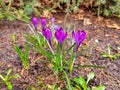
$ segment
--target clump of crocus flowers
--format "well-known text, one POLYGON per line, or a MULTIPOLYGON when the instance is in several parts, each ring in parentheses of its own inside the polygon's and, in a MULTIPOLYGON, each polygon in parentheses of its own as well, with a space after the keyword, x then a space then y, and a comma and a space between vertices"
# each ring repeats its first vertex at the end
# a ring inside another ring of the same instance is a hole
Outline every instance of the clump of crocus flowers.
MULTIPOLYGON (((58 26, 59 25, 55 25, 55 18, 51 18, 51 21, 54 26, 54 35, 56 39, 57 40, 59 45, 60 45, 60 48, 62 48, 63 43, 67 37, 68 35, 68 33, 64 31, 64 29, 63 28, 58 26)), ((86 32, 83 30, 77 30, 79 31, 74 32, 76 31, 72 31, 72 38, 76 46, 75 47, 75 51, 78 51, 79 46, 80 46, 85 39, 86 37, 86 32)), ((46 39, 49 43, 51 46, 52 34, 53 36, 52 31, 50 27, 46 27, 47 22, 45 18, 41 18, 40 21, 40 22, 42 29, 42 34, 46 39)), ((32 18, 32 23, 34 26, 34 28, 37 28, 38 22, 39 20, 35 17, 32 18)))
MULTIPOLYGON (((76 30, 78 31, 73 30, 71 34, 72 39, 72 43, 70 48, 66 48, 69 50, 64 51, 65 49, 63 48, 63 44, 67 38, 69 34, 61 27, 55 24, 55 18, 51 18, 51 26, 49 26, 48 27, 47 22, 45 18, 42 18, 39 20, 35 17, 32 18, 32 23, 34 27, 34 28, 36 31, 37 33, 37 26, 39 21, 41 25, 41 28, 42 32, 40 33, 45 39, 46 40, 50 50, 52 54, 49 55, 52 55, 52 62, 53 68, 54 68, 56 72, 61 71, 63 71, 65 67, 68 67, 69 71, 72 72, 75 59, 78 55, 77 52, 78 54, 78 49, 79 47, 86 38, 86 32, 83 30, 76 30), (55 38, 58 43, 56 51, 56 54, 54 51, 52 48, 53 48, 52 45, 52 40, 55 38), (71 54, 69 55, 71 55, 68 61, 70 61, 67 64, 67 66, 64 66, 64 63, 66 63, 65 55, 67 54, 70 49, 71 54)), ((37 39, 39 42, 40 44, 39 34, 34 34, 37 35, 37 39)), ((46 54, 44 53, 49 59, 49 57, 46 51, 46 54)), ((41 52, 41 49, 40 50, 41 54, 43 50, 41 52)), ((39 47, 41 48, 43 47, 39 47)))

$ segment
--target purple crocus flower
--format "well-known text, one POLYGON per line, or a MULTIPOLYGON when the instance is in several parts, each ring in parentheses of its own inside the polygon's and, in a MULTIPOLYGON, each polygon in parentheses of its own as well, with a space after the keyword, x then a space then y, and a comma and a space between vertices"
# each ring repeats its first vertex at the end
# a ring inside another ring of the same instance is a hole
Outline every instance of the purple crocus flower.
POLYGON ((55 18, 51 18, 51 21, 53 25, 55 22, 55 18))
POLYGON ((60 29, 56 30, 54 36, 55 34, 55 37, 60 45, 60 48, 62 48, 62 44, 67 37, 67 32, 65 33, 61 27, 60 29))
POLYGON ((52 33, 51 29, 49 28, 44 28, 46 29, 42 29, 42 33, 44 37, 48 40, 49 44, 51 45, 52 33))
POLYGON ((32 19, 32 23, 34 26, 36 30, 38 23, 38 19, 35 17, 33 17, 32 19))
POLYGON ((46 24, 46 19, 45 18, 41 18, 40 21, 40 23, 43 29, 45 28, 46 24))
POLYGON ((78 30, 75 34, 74 30, 72 33, 72 37, 76 44, 76 46, 75 50, 77 51, 79 47, 83 41, 84 39, 85 41, 86 36, 86 32, 82 30, 78 30))

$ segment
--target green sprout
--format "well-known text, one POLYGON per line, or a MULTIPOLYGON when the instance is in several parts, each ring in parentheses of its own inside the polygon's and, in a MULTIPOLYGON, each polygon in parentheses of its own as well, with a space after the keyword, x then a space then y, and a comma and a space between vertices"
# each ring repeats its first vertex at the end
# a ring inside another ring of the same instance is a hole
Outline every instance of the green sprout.
POLYGON ((9 69, 7 72, 6 76, 5 77, 1 74, 0 73, 0 78, 4 81, 0 82, 1 85, 3 83, 7 86, 8 90, 12 90, 12 82, 11 84, 10 80, 18 77, 20 76, 17 74, 10 76, 10 74, 12 71, 12 69, 9 69))
POLYGON ((21 59, 22 61, 22 65, 23 63, 24 68, 28 70, 29 66, 28 55, 28 49, 29 49, 27 44, 25 47, 25 51, 22 51, 19 47, 15 45, 14 48, 14 49, 21 59))
POLYGON ((12 36, 12 40, 15 44, 16 41, 17 43, 16 38, 15 34, 12 34, 11 38, 12 36))
MULTIPOLYGON (((95 75, 94 76, 94 72, 90 72, 87 76, 87 80, 85 80, 85 78, 81 76, 77 78, 73 78, 75 79, 73 80, 76 88, 80 90, 91 90, 89 86, 88 85, 89 81, 93 79, 95 75)), ((105 86, 100 85, 96 87, 92 87, 92 90, 101 90, 105 90, 105 86), (93 88, 94 88, 95 89, 93 89, 93 88)))
POLYGON ((109 58, 111 60, 118 59, 116 58, 120 57, 120 54, 116 54, 112 55, 111 53, 111 49, 109 45, 108 44, 107 50, 108 50, 107 54, 106 52, 102 52, 102 57, 107 58, 109 58))

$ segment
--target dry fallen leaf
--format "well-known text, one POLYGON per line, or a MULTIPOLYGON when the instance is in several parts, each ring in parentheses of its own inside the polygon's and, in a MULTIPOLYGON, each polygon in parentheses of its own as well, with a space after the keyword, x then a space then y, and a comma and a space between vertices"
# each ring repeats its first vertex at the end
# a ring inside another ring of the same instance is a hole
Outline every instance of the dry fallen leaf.
POLYGON ((49 18, 53 17, 52 16, 52 14, 47 10, 43 10, 43 16, 49 18))
POLYGON ((111 24, 107 24, 105 25, 109 28, 120 29, 120 25, 119 25, 115 23, 111 24))
POLYGON ((99 21, 103 21, 105 19, 103 17, 99 16, 99 18, 98 16, 96 20, 99 21))
POLYGON ((80 14, 74 19, 84 20, 84 14, 80 14))
POLYGON ((116 23, 117 22, 112 21, 109 19, 107 20, 106 21, 105 19, 106 27, 116 29, 120 29, 120 24, 116 23))
POLYGON ((91 25, 92 23, 89 18, 84 18, 83 23, 84 26, 91 25))
POLYGON ((80 9, 73 14, 70 15, 74 18, 76 19, 74 20, 83 20, 85 15, 84 10, 82 9, 80 9))

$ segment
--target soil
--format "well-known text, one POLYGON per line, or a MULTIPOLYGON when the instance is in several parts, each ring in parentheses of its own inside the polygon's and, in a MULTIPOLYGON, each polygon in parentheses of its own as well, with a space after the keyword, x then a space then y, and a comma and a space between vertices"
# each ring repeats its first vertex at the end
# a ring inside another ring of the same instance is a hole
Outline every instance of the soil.
MULTIPOLYGON (((120 57, 114 60, 110 60, 109 58, 103 58, 101 54, 103 52, 107 52, 107 46, 109 45, 111 48, 111 54, 113 55, 119 53, 120 53, 120 19, 114 18, 97 17, 95 16, 90 12, 84 11, 85 10, 80 10, 74 14, 69 15, 66 21, 71 24, 72 28, 71 31, 74 29, 73 27, 76 27, 76 29, 82 29, 86 31, 87 33, 87 39, 84 41, 83 46, 94 46, 81 56, 76 59, 73 71, 73 73, 69 75, 71 78, 81 76, 81 75, 86 77, 86 76, 89 72, 94 71, 95 73, 95 77, 91 82, 89 86, 96 86, 100 84, 106 86, 106 90, 120 90, 120 57), (106 68, 92 68, 88 67, 84 68, 80 68, 76 67, 81 65, 94 65, 103 66, 106 68)), ((29 89, 30 87, 34 87, 38 90, 46 90, 46 87, 50 87, 50 85, 57 84, 61 87, 65 86, 65 81, 63 80, 57 80, 53 72, 49 67, 49 64, 46 62, 40 62, 46 58, 44 57, 43 57, 37 53, 33 52, 29 52, 29 58, 30 62, 35 62, 33 61, 37 60, 35 63, 31 64, 30 68, 28 71, 24 70, 24 69, 20 60, 20 59, 13 49, 14 43, 11 36, 15 35, 16 39, 16 43, 21 49, 24 48, 25 41, 24 34, 26 32, 31 33, 26 23, 23 23, 19 21, 9 22, 11 21, 0 21, 0 74, 1 74, 5 75, 8 69, 12 67, 12 75, 17 73, 21 76, 20 77, 16 79, 12 79, 11 81, 13 85, 13 90, 32 90, 34 89, 29 89)), ((57 13, 59 14, 53 14, 53 15, 56 19, 57 23, 62 26, 65 26, 65 24, 61 22, 65 21, 64 20, 65 14, 61 13, 57 13)), ((0 89, 1 90, 7 90, 6 86, 1 84, 0 89)))

